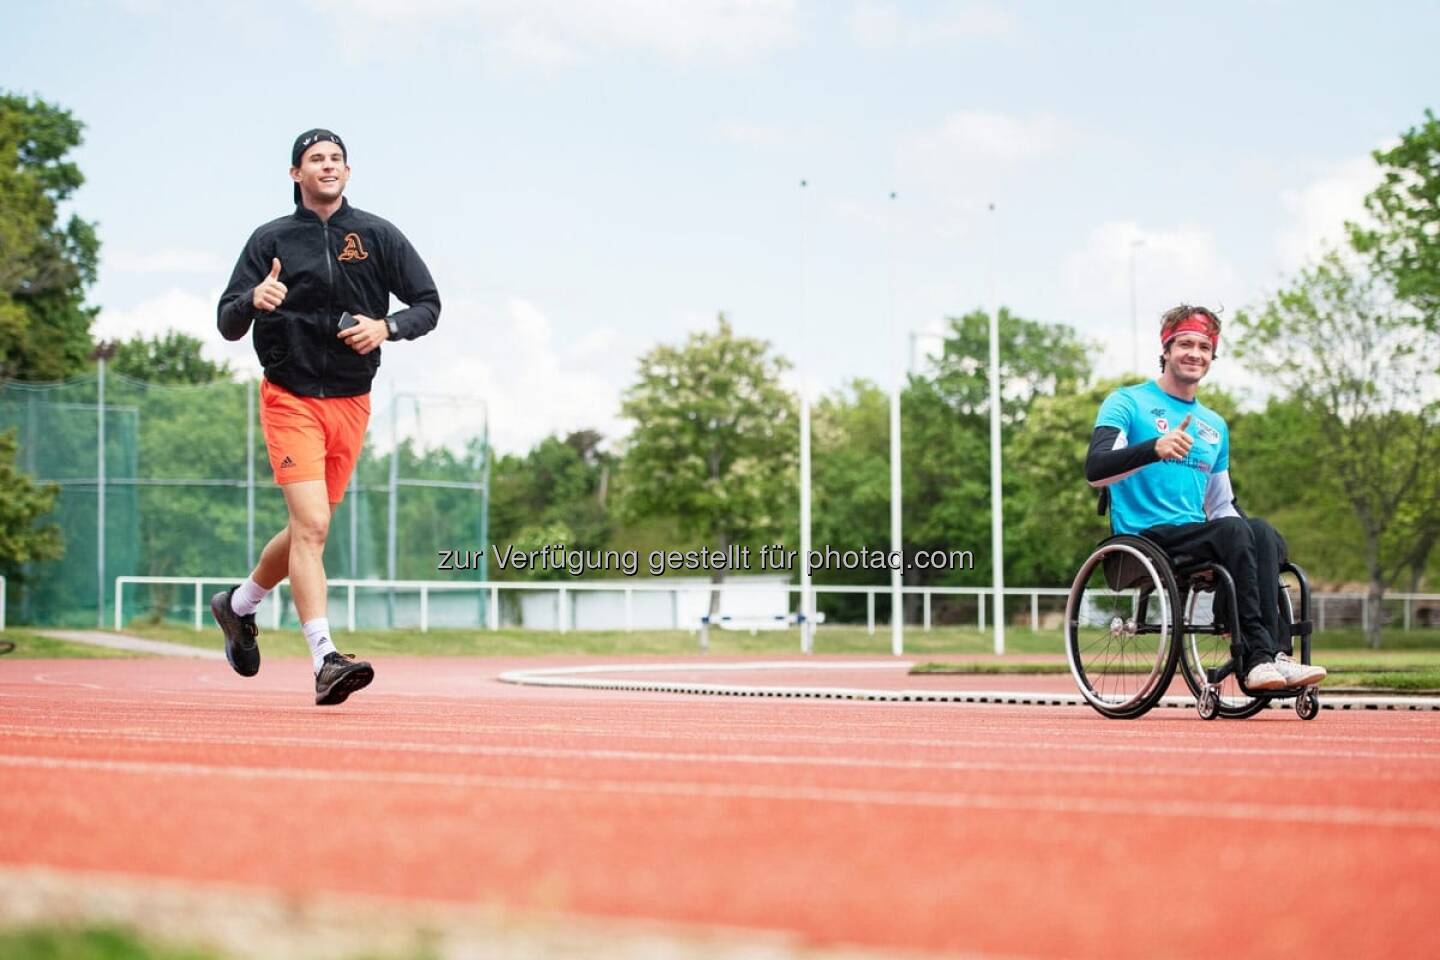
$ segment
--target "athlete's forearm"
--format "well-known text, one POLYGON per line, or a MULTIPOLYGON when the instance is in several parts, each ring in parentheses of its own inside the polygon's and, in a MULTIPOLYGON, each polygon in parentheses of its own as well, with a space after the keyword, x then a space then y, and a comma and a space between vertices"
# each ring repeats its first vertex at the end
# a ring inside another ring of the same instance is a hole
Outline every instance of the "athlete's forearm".
POLYGON ((242 339, 248 332, 252 321, 253 305, 249 291, 234 296, 222 297, 217 313, 217 327, 224 338, 232 341, 242 339))
POLYGON ((1156 449, 1156 439, 1149 440, 1135 446, 1122 446, 1117 449, 1115 445, 1121 433, 1117 428, 1102 426, 1095 429, 1085 463, 1086 480, 1093 487, 1106 486, 1124 478, 1159 459, 1156 449))

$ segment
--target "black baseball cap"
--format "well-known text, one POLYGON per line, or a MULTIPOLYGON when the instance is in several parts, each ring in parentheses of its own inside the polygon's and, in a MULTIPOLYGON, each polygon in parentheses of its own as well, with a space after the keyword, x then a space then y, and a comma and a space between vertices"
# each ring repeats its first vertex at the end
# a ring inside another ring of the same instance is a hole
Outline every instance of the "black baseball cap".
MULTIPOLYGON (((291 157, 291 167, 298 167, 304 151, 312 144, 325 141, 332 142, 341 148, 344 159, 348 164, 348 150, 339 135, 327 129, 321 128, 314 128, 299 135, 293 143, 291 157)), ((293 200, 298 205, 301 201, 301 192, 297 182, 293 188, 293 200)))

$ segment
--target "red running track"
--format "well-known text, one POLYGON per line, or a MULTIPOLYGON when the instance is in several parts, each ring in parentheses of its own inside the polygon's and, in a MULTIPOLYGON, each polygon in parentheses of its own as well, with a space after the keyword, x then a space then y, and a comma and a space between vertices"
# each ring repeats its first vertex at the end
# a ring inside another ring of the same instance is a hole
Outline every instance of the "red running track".
MULTIPOLYGON (((0 864, 249 885, 282 894, 352 893, 789 933, 810 944, 1004 956, 1133 957, 1440 955, 1435 913, 1440 852, 1440 714, 1327 712, 1308 724, 1278 709, 1244 722, 1200 722, 1190 710, 1159 710, 1136 722, 1105 721, 1087 709, 725 698, 523 688, 494 681, 514 660, 390 658, 377 662, 378 682, 340 708, 313 707, 305 662, 267 661, 260 677, 243 681, 222 664, 149 660, 0 661, 0 864)), ((827 669, 815 685, 865 686, 873 675, 827 669)))

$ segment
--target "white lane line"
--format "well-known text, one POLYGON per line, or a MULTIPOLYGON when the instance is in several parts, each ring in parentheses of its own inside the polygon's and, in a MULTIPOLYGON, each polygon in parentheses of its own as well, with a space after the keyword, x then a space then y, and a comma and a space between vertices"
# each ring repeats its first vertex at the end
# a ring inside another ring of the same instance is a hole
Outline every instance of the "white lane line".
POLYGON ((100 685, 52 678, 49 674, 35 673, 32 678, 37 682, 45 685, 71 687, 79 687, 97 690, 101 690, 106 689, 100 685))
MULTIPOLYGON (((978 772, 1185 777, 1201 778, 1250 777, 1273 774, 1273 764, 1267 762, 1246 767, 1202 768, 1151 765, 1119 767, 1114 764, 1055 763, 982 760, 912 760, 796 754, 717 753, 440 743, 403 741, 349 740, 335 737, 183 735, 160 731, 70 728, 62 735, 171 745, 295 748, 328 751, 339 747, 371 752, 488 758, 723 765, 922 771, 978 772)), ((1440 769, 1422 773, 1403 773, 1388 770, 1366 777, 1370 780, 1440 782, 1440 769)), ((0 734, 39 740, 60 737, 54 729, 0 725, 0 734)), ((1289 770, 1286 778, 1331 780, 1334 770, 1323 771, 1289 770)))
MULTIPOLYGON (((409 732, 477 735, 510 733, 563 736, 581 734, 600 737, 692 742, 698 738, 733 743, 774 743, 846 746, 923 747, 1007 752, 1050 751, 1072 754, 1138 754, 1229 757, 1240 756, 1390 761, 1409 760, 1425 762, 1440 761, 1440 751, 1342 749, 1332 745, 1350 738, 1307 737, 1302 745, 1290 746, 1280 744, 1247 746, 1222 742, 1214 746, 1124 740, 1120 742, 1088 743, 1061 736, 1053 739, 1042 736, 1009 739, 992 736, 977 739, 969 729, 965 738, 901 738, 810 735, 796 732, 776 734, 727 734, 702 726, 693 733, 636 730, 634 718, 594 728, 482 724, 462 716, 450 723, 434 725, 401 724, 384 721, 374 724, 346 724, 326 727, 327 736, 342 733, 356 734, 371 731, 382 733, 409 732)), ((223 728, 232 730, 238 721, 227 713, 208 724, 200 718, 182 718, 187 729, 223 728)), ((72 727, 52 724, 56 716, 46 715, 52 725, 34 725, 33 730, 63 737, 72 727)), ((94 723, 93 715, 81 712, 74 715, 83 723, 94 723)), ((310 717, 312 710, 304 708, 293 711, 297 716, 310 717)))
MULTIPOLYGON (((1077 693, 1033 691, 902 689, 804 686, 800 685, 765 686, 694 682, 682 680, 629 680, 617 678, 594 678, 580 674, 663 672, 683 673, 692 668, 685 664, 655 665, 616 665, 611 671, 602 667, 527 669, 507 671, 498 677, 501 682, 527 686, 734 697, 872 701, 914 703, 962 703, 974 705, 1013 705, 1081 708, 1087 702, 1077 693)), ((1327 695, 1320 698, 1321 708, 1328 710, 1440 711, 1440 697, 1346 696, 1327 695)), ((1194 709, 1196 700, 1188 696, 1164 696, 1156 704, 1157 708, 1194 709)), ((1266 708, 1285 709, 1293 707, 1293 698, 1268 700, 1266 708)), ((739 665, 714 665, 739 671, 747 668, 739 665)))
POLYGON ((584 780, 548 777, 327 770, 287 767, 256 767, 138 761, 86 760, 0 754, 0 767, 92 772, 161 777, 214 777, 253 781, 285 781, 416 786, 730 800, 759 800, 811 803, 1113 816, 1120 815, 1191 819, 1197 823, 1219 819, 1270 824, 1313 824, 1342 827, 1440 830, 1440 811, 1245 802, 1150 801, 1110 797, 1015 796, 983 793, 722 784, 631 780, 584 780))

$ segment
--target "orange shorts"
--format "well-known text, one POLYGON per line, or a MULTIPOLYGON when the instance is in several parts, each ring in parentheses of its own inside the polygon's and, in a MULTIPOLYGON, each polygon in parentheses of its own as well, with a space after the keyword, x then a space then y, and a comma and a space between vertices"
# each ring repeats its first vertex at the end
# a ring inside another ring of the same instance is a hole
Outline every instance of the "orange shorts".
POLYGON ((370 395, 339 398, 301 397, 262 378, 260 392, 260 421, 276 482, 281 485, 303 481, 325 479, 330 504, 340 503, 362 448, 370 413, 370 395))

